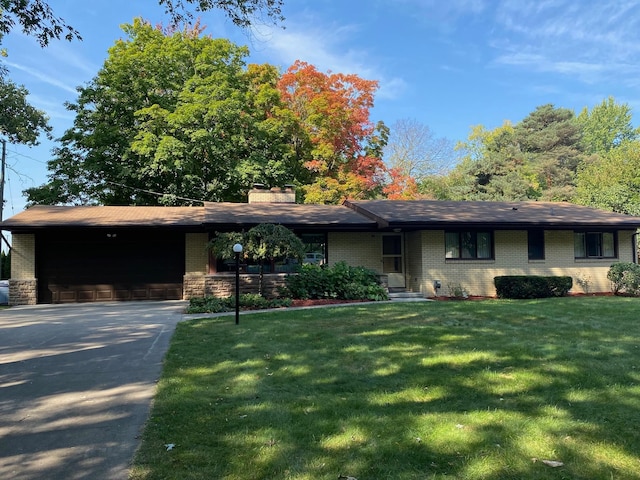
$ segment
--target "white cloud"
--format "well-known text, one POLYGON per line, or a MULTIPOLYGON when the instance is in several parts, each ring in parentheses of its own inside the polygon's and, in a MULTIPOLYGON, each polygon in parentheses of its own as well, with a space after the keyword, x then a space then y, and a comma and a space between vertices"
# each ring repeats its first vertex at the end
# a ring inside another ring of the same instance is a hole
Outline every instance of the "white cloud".
POLYGON ((20 71, 42 82, 67 92, 75 94, 77 93, 75 87, 59 80, 52 75, 43 71, 23 65, 12 62, 5 62, 10 67, 20 71))
POLYGON ((258 36, 266 40, 260 44, 259 49, 268 51, 270 58, 274 58, 285 69, 298 60, 314 65, 319 71, 349 74, 356 74, 365 79, 379 81, 378 98, 391 99, 399 97, 406 89, 406 83, 400 76, 384 74, 383 67, 375 59, 369 50, 346 45, 355 45, 354 38, 360 32, 357 24, 345 25, 326 25, 315 23, 310 19, 306 19, 297 22, 291 21, 286 30, 275 28, 263 29, 258 36))
POLYGON ((635 84, 640 70, 636 65, 640 64, 640 3, 630 1, 608 2, 578 2, 566 0, 548 0, 537 2, 522 0, 503 0, 495 12, 495 18, 500 29, 494 36, 494 45, 499 50, 493 64, 511 66, 535 72, 544 72, 573 77, 585 83, 615 80, 626 85, 635 84))

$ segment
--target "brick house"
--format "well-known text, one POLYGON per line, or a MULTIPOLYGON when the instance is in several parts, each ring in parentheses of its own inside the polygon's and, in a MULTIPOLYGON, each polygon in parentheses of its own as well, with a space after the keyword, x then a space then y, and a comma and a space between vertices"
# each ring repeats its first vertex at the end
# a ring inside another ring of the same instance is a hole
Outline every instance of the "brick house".
MULTIPOLYGON (((637 230, 640 226, 640 218, 564 203, 536 202, 460 202, 438 201, 345 201, 343 205, 296 205, 294 191, 289 189, 251 190, 248 203, 208 203, 200 207, 79 206, 35 206, 0 223, 1 228, 12 232, 12 277, 10 281, 10 304, 21 304, 150 299, 185 299, 206 294, 227 295, 232 292, 235 266, 209 255, 205 246, 216 232, 245 230, 261 223, 279 223, 293 230, 305 243, 310 261, 331 264, 341 261, 375 270, 390 287, 419 293, 425 297, 448 294, 457 287, 472 295, 495 296, 494 277, 502 274, 567 275, 574 277, 574 292, 579 292, 586 281, 593 293, 611 290, 605 274, 614 262, 637 262, 637 230)), ((270 266, 266 291, 275 292, 292 267, 285 259, 270 266)), ((242 262, 242 286, 247 292, 257 284, 256 267, 242 262)))

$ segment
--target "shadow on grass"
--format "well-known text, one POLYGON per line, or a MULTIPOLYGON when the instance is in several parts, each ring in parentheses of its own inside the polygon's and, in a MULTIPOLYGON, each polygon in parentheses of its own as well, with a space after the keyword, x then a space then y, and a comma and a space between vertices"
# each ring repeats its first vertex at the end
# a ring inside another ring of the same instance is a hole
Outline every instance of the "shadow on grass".
POLYGON ((229 319, 201 320, 180 325, 169 352, 156 403, 137 462, 135 478, 334 479, 344 474, 361 479, 467 478, 474 479, 639 478, 640 373, 639 328, 636 319, 638 299, 598 298, 512 302, 502 301, 355 306, 319 311, 278 312, 245 317, 241 326, 232 325, 229 319), (559 460, 564 465, 553 469, 542 460, 559 460), (176 443, 176 449, 166 452, 166 443, 176 443))

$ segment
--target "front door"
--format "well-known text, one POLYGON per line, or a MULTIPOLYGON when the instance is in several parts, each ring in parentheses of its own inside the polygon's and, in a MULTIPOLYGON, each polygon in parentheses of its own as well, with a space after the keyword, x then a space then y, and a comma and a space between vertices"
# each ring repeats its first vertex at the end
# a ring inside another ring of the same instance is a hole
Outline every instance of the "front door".
POLYGON ((405 283, 403 249, 403 234, 384 234, 382 237, 382 253, 383 273, 388 276, 388 286, 391 288, 405 288, 405 283))

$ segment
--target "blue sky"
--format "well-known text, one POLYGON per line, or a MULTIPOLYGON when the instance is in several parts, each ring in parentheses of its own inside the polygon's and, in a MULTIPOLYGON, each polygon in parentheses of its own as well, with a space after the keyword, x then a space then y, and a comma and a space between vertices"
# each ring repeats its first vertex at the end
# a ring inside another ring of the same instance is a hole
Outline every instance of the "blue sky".
MULTIPOLYGON (((356 74, 380 83, 371 120, 382 120, 391 127, 399 119, 414 119, 428 126, 437 135, 455 142, 466 138, 472 125, 480 124, 492 129, 507 120, 518 122, 540 105, 549 103, 579 111, 613 95, 619 103, 628 103, 635 113, 640 109, 640 2, 634 1, 538 0, 284 0, 285 30, 262 24, 250 33, 240 30, 215 11, 200 16, 208 34, 248 45, 252 53, 249 62, 278 64, 283 71, 297 59, 314 64, 320 70, 356 74)), ((5 61, 13 80, 28 87, 32 104, 48 113, 56 138, 72 125, 73 118, 62 105, 76 98, 75 87, 86 83, 98 72, 115 40, 123 36, 119 26, 139 15, 155 24, 168 21, 157 0, 49 0, 54 11, 81 32, 83 42, 56 41, 44 50, 32 39, 14 31, 1 42, 10 55, 5 61)), ((44 140, 39 148, 9 145, 4 219, 24 209, 23 189, 46 182, 46 163, 54 143, 44 140)))

